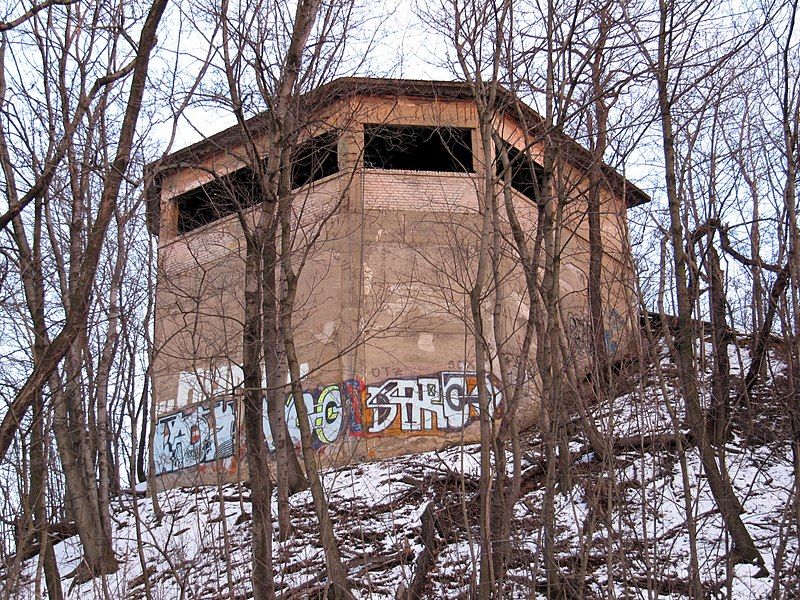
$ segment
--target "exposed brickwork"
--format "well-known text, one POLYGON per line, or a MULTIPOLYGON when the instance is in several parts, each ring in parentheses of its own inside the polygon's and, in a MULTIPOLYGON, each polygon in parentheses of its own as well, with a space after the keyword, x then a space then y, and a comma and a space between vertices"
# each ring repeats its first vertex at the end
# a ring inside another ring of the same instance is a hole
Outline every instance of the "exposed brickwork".
POLYGON ((364 174, 364 189, 363 198, 365 209, 449 212, 477 212, 477 198, 475 187, 481 183, 474 175, 431 172, 371 170, 364 174))
MULTIPOLYGON (((306 241, 316 239, 302 273, 295 318, 296 340, 305 375, 304 385, 321 461, 331 464, 434 448, 446 443, 477 440, 474 366, 467 292, 474 283, 481 218, 478 199, 483 187, 482 166, 475 156, 475 174, 361 169, 360 123, 393 123, 476 127, 474 107, 469 102, 420 99, 352 98, 338 107, 328 107, 328 116, 354 108, 340 142, 339 173, 296 191, 294 245, 298 260, 307 253, 306 241)), ((190 451, 175 448, 177 438, 202 439, 214 424, 228 433, 241 431, 240 412, 236 412, 243 304, 244 237, 238 215, 231 215, 178 237, 172 197, 206 181, 196 175, 213 164, 229 170, 238 164, 235 150, 205 159, 204 168, 176 170, 162 185, 159 261, 156 313, 156 354, 153 365, 154 407, 159 420, 155 451, 161 456, 162 484, 247 476, 240 454, 215 454, 212 446, 193 441, 190 451), (185 462, 162 464, 164 455, 178 453, 185 462)), ((579 170, 571 169, 573 201, 567 209, 562 251, 562 285, 565 324, 575 365, 586 364, 588 225, 585 213, 586 182, 579 170)), ((628 301, 632 277, 625 231, 625 200, 604 191, 602 221, 606 250, 603 295, 609 309, 615 344, 622 344, 636 316, 628 301)), ((519 258, 509 242, 508 224, 500 217, 505 234, 501 260, 504 301, 500 331, 509 332, 498 343, 513 356, 529 309, 519 258)), ((533 240, 538 210, 530 200, 514 192, 514 203, 520 221, 533 240)), ((536 421, 536 384, 518 414, 524 427, 536 421)), ((504 135, 519 148, 525 148, 525 135, 508 117, 502 123, 504 135)), ((259 207, 248 210, 246 218, 255 221, 259 207)), ((484 314, 493 314, 489 297, 484 314)), ((480 147, 473 132, 473 147, 480 147)))

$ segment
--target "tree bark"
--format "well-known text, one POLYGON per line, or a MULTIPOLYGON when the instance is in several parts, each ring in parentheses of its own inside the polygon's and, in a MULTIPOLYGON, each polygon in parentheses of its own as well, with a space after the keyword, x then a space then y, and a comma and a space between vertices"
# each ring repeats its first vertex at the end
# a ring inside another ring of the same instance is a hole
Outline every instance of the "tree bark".
POLYGON ((785 294, 790 278, 790 266, 788 262, 778 274, 771 288, 770 294, 761 329, 756 333, 754 346, 750 366, 745 377, 743 395, 748 402, 750 394, 762 373, 773 325, 780 299, 785 294))
POLYGON ((25 414, 62 359, 66 356, 85 327, 90 305, 92 287, 109 223, 114 214, 120 187, 129 164, 146 81, 151 51, 156 41, 156 31, 168 0, 154 0, 141 31, 137 56, 134 62, 133 76, 114 161, 107 169, 95 219, 91 228, 87 233, 87 240, 69 304, 70 308, 62 329, 47 346, 27 379, 9 406, 0 425, 0 459, 4 458, 13 440, 14 435, 25 414))
POLYGON ((252 508, 252 554, 253 572, 252 576, 254 600, 274 599, 275 591, 272 554, 272 510, 271 506, 272 486, 269 471, 267 451, 264 439, 263 422, 263 400, 261 361, 261 278, 262 268, 260 236, 248 236, 245 269, 245 301, 243 323, 242 365, 244 390, 243 395, 245 433, 252 508))
POLYGON ((62 600, 63 594, 60 575, 49 530, 49 522, 46 511, 47 469, 47 439, 45 432, 44 422, 46 418, 43 399, 40 397, 35 403, 33 409, 33 426, 30 445, 30 495, 34 526, 38 533, 40 546, 40 556, 43 563, 46 584, 49 600, 62 600))
POLYGON ((728 351, 732 335, 727 323, 727 304, 724 287, 724 275, 721 268, 719 256, 710 239, 708 247, 707 268, 710 281, 710 302, 712 331, 713 365, 711 409, 710 414, 709 433, 713 444, 719 447, 724 446, 728 431, 730 380, 730 362, 728 351))
POLYGON ((660 28, 658 36, 658 60, 655 73, 658 93, 658 103, 665 167, 665 175, 673 256, 678 315, 674 346, 685 404, 687 425, 697 442, 704 470, 708 478, 711 490, 740 559, 757 564, 765 571, 764 562, 753 540, 741 519, 741 508, 728 477, 723 475, 721 466, 717 464, 715 452, 707 434, 697 387, 697 370, 694 353, 695 333, 692 321, 692 301, 687 285, 687 263, 680 197, 678 193, 676 157, 669 86, 669 68, 667 56, 671 39, 668 30, 671 9, 664 0, 660 0, 660 28))
POLYGON ((279 350, 282 344, 278 334, 278 284, 275 273, 278 265, 275 230, 267 233, 265 246, 263 270, 263 315, 264 361, 266 372, 268 417, 275 448, 279 538, 284 541, 289 538, 292 530, 289 500, 289 496, 305 488, 308 484, 301 469, 293 443, 290 438, 284 409, 286 393, 283 384, 286 378, 283 353, 279 350))
POLYGON ((587 201, 587 209, 589 233, 588 304, 589 304, 592 347, 593 382, 596 397, 600 398, 606 386, 608 363, 608 351, 605 338, 604 314, 601 290, 602 274, 603 246, 601 224, 601 189, 605 183, 602 174, 602 166, 607 144, 607 132, 608 110, 603 96, 604 92, 602 81, 602 65, 610 18, 607 11, 601 10, 598 16, 600 23, 599 36, 591 63, 592 83, 594 98, 594 117, 595 129, 592 139, 592 162, 589 172, 589 189, 587 201))
POLYGON ((314 448, 307 410, 305 405, 300 367, 294 342, 294 332, 293 319, 298 279, 293 264, 292 251, 292 210, 290 149, 284 149, 280 181, 279 219, 281 231, 280 236, 281 250, 280 254, 282 279, 285 286, 285 293, 279 307, 281 330, 289 370, 292 396, 297 415, 301 438, 302 456, 319 524, 320 541, 324 550, 327 573, 331 584, 330 596, 338 600, 352 600, 353 596, 336 540, 314 448))

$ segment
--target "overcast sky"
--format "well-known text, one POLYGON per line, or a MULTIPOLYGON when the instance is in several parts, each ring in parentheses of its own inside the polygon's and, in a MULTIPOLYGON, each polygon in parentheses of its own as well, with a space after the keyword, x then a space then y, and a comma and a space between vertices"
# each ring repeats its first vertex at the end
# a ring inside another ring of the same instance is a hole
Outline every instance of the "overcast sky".
MULTIPOLYGON (((376 33, 366 62, 352 74, 417 79, 453 80, 453 74, 441 65, 441 58, 444 54, 444 44, 425 24, 418 14, 417 3, 400 0, 392 0, 372 9, 382 11, 373 13, 367 27, 376 33)), ((169 151, 173 152, 234 125, 236 120, 229 111, 204 106, 187 110, 184 118, 179 119, 174 142, 169 151)), ((162 28, 161 39, 172 48, 198 57, 204 55, 206 43, 201 35, 189 31, 190 27, 185 24, 181 27, 175 10, 162 28)), ((170 120, 156 127, 157 136, 165 146, 171 134, 173 124, 170 120)), ((184 74, 187 78, 192 68, 187 63, 184 74)))

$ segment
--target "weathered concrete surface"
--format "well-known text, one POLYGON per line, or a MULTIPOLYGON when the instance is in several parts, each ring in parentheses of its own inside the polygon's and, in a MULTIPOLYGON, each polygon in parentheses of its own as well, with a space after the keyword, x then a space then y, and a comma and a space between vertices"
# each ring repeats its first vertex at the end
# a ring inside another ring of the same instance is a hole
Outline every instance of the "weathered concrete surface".
MULTIPOLYGON (((484 167, 475 155, 475 174, 364 169, 360 162, 363 123, 445 125, 473 128, 473 148, 480 148, 474 107, 469 101, 422 98, 350 97, 326 108, 319 130, 340 126, 339 173, 296 190, 296 253, 311 252, 302 276, 295 320, 298 352, 303 364, 305 399, 321 462, 332 465, 429 449, 478 439, 476 378, 467 292, 474 283, 480 227, 478 192, 484 167), (304 242, 318 233, 320 237, 309 251, 304 242)), ((177 236, 177 210, 172 198, 209 180, 209 171, 221 175, 241 166, 236 147, 204 153, 196 168, 174 168, 160 182, 159 261, 156 312, 156 352, 153 365, 154 407, 158 419, 154 452, 161 486, 246 478, 239 398, 244 246, 239 216, 233 215, 177 236)), ((589 363, 587 279, 589 254, 585 196, 588 183, 579 167, 567 168, 571 201, 566 211, 561 276, 563 323, 569 342, 570 360, 581 369, 589 363)), ((612 354, 624 352, 638 317, 631 305, 633 275, 626 234, 626 199, 604 187, 601 191, 604 250, 602 293, 607 314, 607 347, 612 354)), ((493 326, 484 325, 494 350, 518 358, 522 327, 529 311, 519 260, 507 240, 502 250, 502 340, 494 339, 493 326)), ((535 231, 536 208, 529 199, 515 192, 516 209, 531 236, 535 231)), ((494 393, 493 416, 501 416, 504 406, 497 356, 493 357, 489 385, 494 393)), ((523 428, 537 421, 535 378, 518 415, 523 428)), ((522 130, 507 116, 497 125, 506 140, 523 149, 522 130)), ((285 407, 291 424, 296 419, 292 398, 285 407)), ((493 294, 488 295, 485 314, 491 320, 493 294)), ((250 209, 246 217, 254 220, 257 209, 250 209)), ((534 145, 530 154, 535 158, 541 150, 534 145)))

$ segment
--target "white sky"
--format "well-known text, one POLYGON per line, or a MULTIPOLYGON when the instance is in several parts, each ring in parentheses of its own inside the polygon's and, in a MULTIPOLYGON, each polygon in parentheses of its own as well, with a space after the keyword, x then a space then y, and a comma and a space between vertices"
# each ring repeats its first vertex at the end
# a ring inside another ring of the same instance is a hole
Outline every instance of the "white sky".
MULTIPOLYGON (((429 32, 416 11, 414 2, 394 0, 381 4, 379 10, 383 13, 371 15, 368 26, 377 30, 372 49, 368 54, 367 63, 350 75, 420 79, 453 80, 452 73, 437 64, 437 57, 444 54, 444 43, 429 32)), ((180 149, 234 125, 236 120, 228 110, 211 110, 207 107, 188 109, 184 118, 180 119, 177 125, 175 140, 169 152, 180 149)), ((169 45, 175 47, 180 43, 182 50, 201 56, 206 51, 203 36, 195 32, 190 36, 185 24, 183 30, 179 30, 177 11, 165 16, 162 39, 169 45)), ((172 120, 156 125, 155 137, 161 141, 161 151, 165 147, 171 134, 172 120)))

